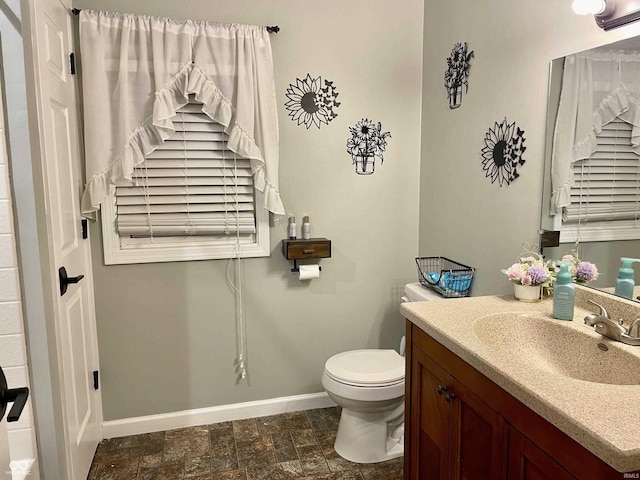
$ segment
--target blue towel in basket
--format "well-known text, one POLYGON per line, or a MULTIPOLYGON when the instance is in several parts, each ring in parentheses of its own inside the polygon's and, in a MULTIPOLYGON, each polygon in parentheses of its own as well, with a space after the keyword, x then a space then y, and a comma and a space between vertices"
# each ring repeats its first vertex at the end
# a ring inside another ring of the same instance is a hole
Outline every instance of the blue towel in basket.
POLYGON ((468 290, 470 287, 473 276, 473 273, 466 273, 444 272, 441 276, 433 272, 429 274, 430 281, 431 280, 438 283, 438 286, 444 290, 451 290, 461 292, 468 290))

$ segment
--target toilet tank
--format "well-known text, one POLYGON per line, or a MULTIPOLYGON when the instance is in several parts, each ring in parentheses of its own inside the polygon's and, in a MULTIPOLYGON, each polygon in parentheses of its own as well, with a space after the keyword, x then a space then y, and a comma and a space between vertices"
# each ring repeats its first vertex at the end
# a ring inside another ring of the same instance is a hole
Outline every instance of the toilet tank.
MULTIPOLYGON (((404 290, 405 295, 400 298, 403 303, 408 302, 426 301, 442 299, 443 297, 433 290, 424 287, 418 282, 406 284, 404 290)), ((400 355, 405 355, 406 345, 406 337, 403 336, 400 343, 399 351, 400 355)))
POLYGON ((415 282, 406 284, 404 290, 405 295, 401 298, 402 302, 428 301, 442 299, 442 295, 433 290, 423 287, 419 282, 415 282))

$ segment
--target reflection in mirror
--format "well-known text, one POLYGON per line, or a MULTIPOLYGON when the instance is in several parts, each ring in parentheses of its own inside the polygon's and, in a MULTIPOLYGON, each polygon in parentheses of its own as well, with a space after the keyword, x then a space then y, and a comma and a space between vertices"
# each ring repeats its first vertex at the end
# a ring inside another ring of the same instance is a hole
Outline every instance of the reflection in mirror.
MULTIPOLYGON (((640 36, 554 60, 551 65, 547 119, 547 130, 541 225, 542 230, 560 230, 560 247, 543 249, 546 259, 558 259, 576 248, 581 259, 596 264, 601 275, 588 286, 614 293, 621 257, 640 258, 640 36)), ((635 283, 640 286, 640 268, 636 264, 635 283)), ((633 299, 640 295, 640 287, 636 287, 633 299)))

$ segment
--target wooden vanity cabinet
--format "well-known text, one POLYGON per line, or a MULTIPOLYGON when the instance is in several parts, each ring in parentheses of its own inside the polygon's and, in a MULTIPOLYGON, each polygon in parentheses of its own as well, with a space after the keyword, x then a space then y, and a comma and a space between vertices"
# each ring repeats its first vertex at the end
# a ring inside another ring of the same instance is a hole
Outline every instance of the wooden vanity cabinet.
MULTIPOLYGON (((508 480, 574 480, 577 478, 569 473, 543 451, 535 445, 526 437, 515 429, 511 429, 509 433, 508 458, 508 480)), ((622 474, 617 473, 618 478, 622 478, 622 474)))
POLYGON ((506 464, 503 460, 507 437, 506 424, 503 418, 485 404, 469 389, 450 375, 447 371, 420 349, 412 349, 411 388, 411 397, 408 403, 411 429, 405 432, 405 439, 408 435, 409 455, 404 457, 421 460, 404 469, 409 472, 408 479, 416 480, 475 479, 493 479, 506 478, 506 464))
POLYGON ((404 480, 546 480, 562 480, 577 479, 592 480, 621 479, 624 475, 612 468, 432 338, 417 326, 407 320, 407 370, 405 420, 405 453, 404 480))

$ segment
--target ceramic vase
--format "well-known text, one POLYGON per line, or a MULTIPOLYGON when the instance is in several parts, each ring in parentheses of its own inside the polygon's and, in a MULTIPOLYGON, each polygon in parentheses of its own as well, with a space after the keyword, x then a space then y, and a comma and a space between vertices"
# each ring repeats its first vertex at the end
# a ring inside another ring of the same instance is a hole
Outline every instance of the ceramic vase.
POLYGON ((541 297, 541 286, 529 286, 518 284, 514 284, 514 290, 515 298, 520 301, 527 302, 536 302, 540 301, 541 297))

